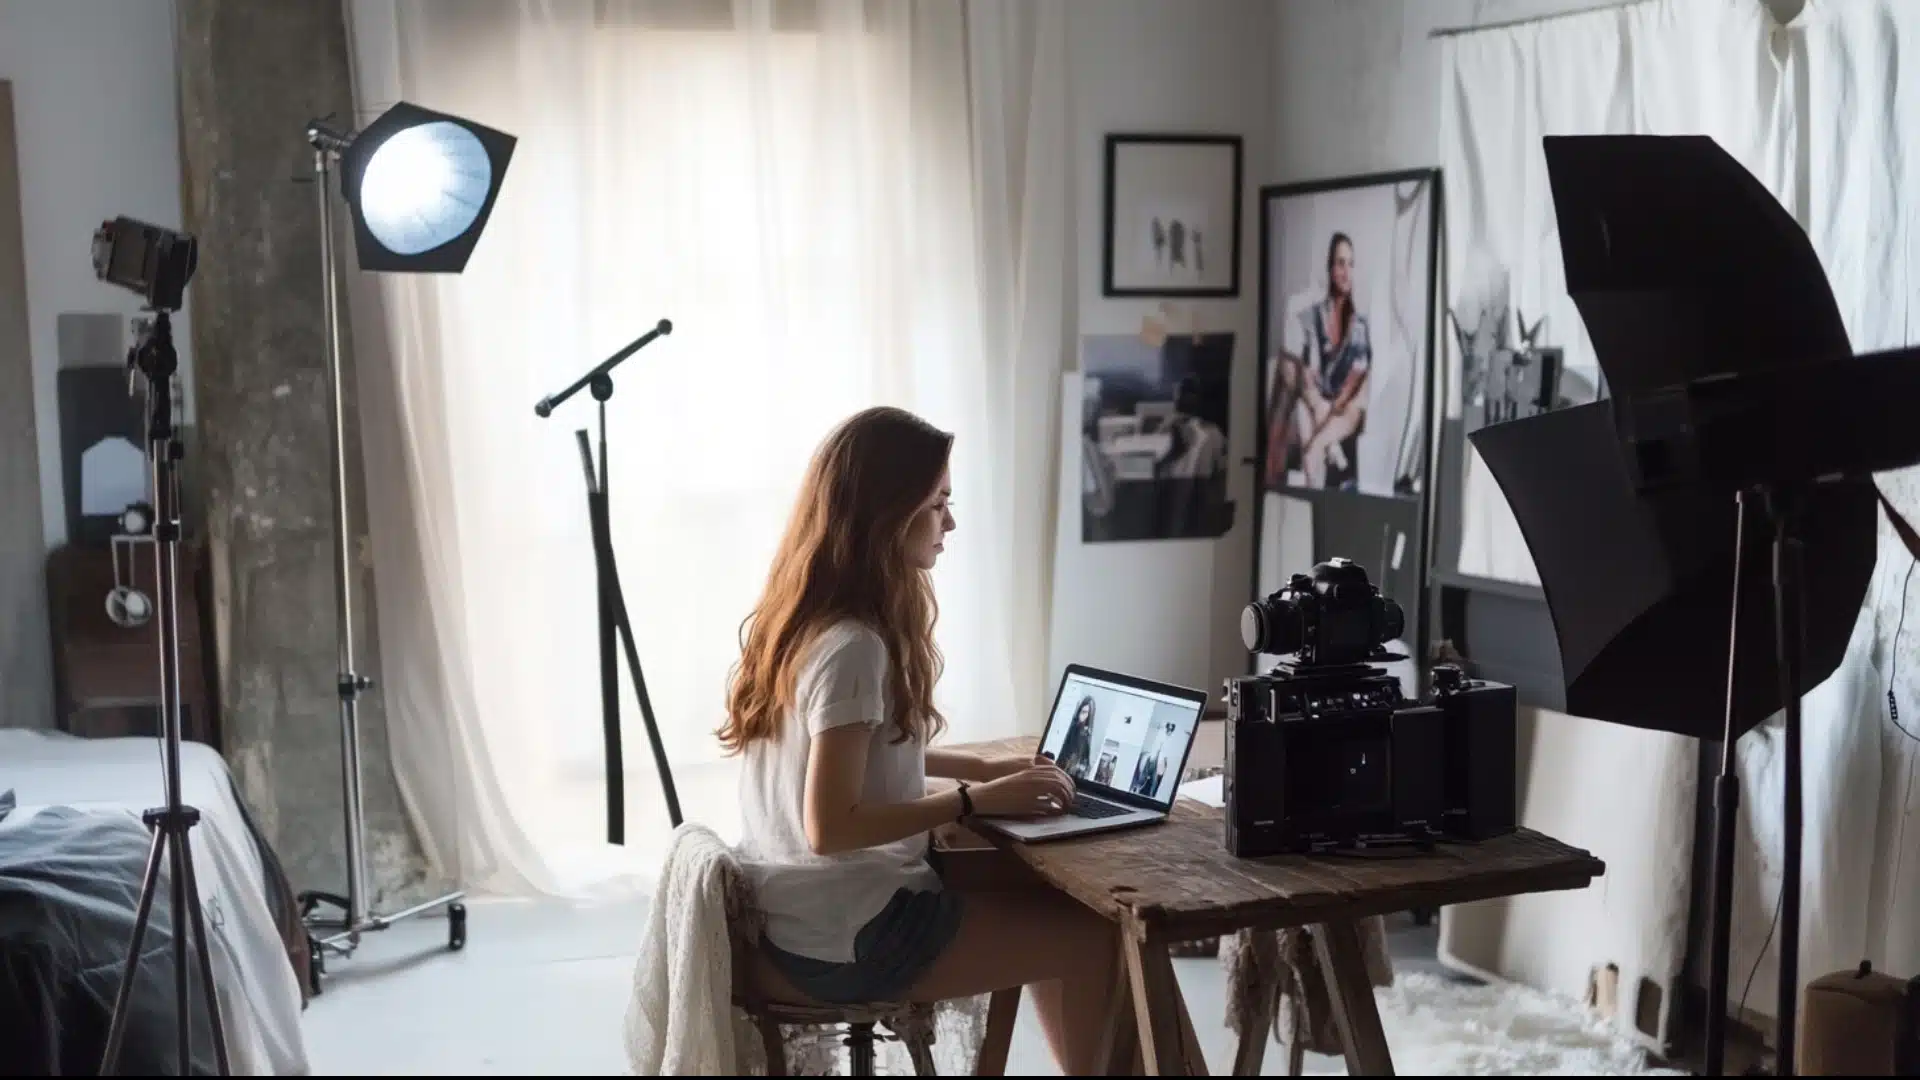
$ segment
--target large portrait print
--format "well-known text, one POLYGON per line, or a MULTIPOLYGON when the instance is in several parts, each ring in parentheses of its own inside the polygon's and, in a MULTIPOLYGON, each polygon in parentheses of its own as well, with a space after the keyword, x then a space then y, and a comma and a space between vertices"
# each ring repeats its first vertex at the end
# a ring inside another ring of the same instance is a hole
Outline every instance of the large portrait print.
POLYGON ((1432 391, 1433 298, 1437 248, 1437 170, 1422 170, 1261 189, 1261 488, 1295 493, 1344 492, 1411 500, 1420 498, 1427 482, 1428 414, 1432 391))

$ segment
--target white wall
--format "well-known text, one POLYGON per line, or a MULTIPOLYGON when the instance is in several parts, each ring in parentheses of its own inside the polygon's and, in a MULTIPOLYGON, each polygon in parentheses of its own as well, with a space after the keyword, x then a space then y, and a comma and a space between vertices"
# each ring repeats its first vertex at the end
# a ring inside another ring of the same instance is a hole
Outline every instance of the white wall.
MULTIPOLYGON (((1086 663, 1215 691, 1223 677, 1247 671, 1247 655, 1239 643, 1237 619, 1251 583, 1251 470, 1237 463, 1252 454, 1257 320, 1257 246, 1252 221, 1272 139, 1270 46, 1275 5, 1267 0, 1074 0, 1069 12, 1070 109, 1077 170, 1075 188, 1078 265, 1078 329, 1080 334, 1139 334, 1143 318, 1158 312, 1158 300, 1110 300, 1102 297, 1102 233, 1105 135, 1112 133, 1182 133, 1240 135, 1245 139, 1240 297, 1232 299, 1176 302, 1205 331, 1231 331, 1236 337, 1229 438, 1238 517, 1224 539, 1082 545, 1077 511, 1057 538, 1050 661, 1054 679, 1068 662, 1086 663)), ((1077 477, 1061 496, 1077 500, 1077 477)))
MULTIPOLYGON (((57 393, 57 317, 64 312, 135 314, 141 308, 138 296, 95 279, 90 260, 90 237, 102 221, 122 214, 176 229, 182 221, 173 13, 171 0, 0 0, 0 78, 12 82, 16 117, 28 303, 45 535, 50 549, 65 540, 65 510, 60 471, 57 393)), ((173 320, 191 421, 191 321, 185 310, 173 320)))

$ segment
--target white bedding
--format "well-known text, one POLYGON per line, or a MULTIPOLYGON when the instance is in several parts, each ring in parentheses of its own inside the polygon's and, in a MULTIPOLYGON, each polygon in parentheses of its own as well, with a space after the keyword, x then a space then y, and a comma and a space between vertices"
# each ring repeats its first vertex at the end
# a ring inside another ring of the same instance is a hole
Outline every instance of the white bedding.
MULTIPOLYGON (((215 976, 233 1072, 237 1075, 309 1075, 310 1067, 301 1024, 302 993, 264 891, 264 868, 234 792, 226 762, 208 746, 185 742, 181 754, 183 800, 202 814, 190 837, 197 883, 212 943, 215 976)), ((0 824, 0 832, 23 824, 44 808, 60 807, 137 817, 165 800, 160 742, 150 738, 84 739, 58 733, 0 729, 0 791, 14 790, 18 808, 0 824)))

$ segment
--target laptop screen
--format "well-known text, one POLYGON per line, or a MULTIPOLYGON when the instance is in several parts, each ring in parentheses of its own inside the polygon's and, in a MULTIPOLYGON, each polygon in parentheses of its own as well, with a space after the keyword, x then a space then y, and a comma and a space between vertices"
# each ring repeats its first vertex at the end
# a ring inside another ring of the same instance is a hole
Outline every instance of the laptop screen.
POLYGON ((1042 740, 1042 752, 1078 781, 1144 798, 1163 809, 1170 809, 1204 702, 1101 678, 1069 668, 1042 740))

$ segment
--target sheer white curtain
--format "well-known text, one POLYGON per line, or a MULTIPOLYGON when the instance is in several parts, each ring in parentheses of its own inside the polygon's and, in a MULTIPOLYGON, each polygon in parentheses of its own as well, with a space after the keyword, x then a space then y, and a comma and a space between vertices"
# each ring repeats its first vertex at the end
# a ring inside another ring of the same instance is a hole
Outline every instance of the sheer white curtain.
POLYGON ((606 845, 593 569, 575 428, 594 429, 594 402, 584 393, 541 421, 531 405, 665 317, 675 330, 623 365, 608 412, 613 530, 637 645, 687 818, 737 829, 732 771, 712 740, 739 636, 813 445, 843 416, 873 403, 901 404, 958 433, 953 466, 959 529, 936 576, 947 673, 939 691, 956 739, 1012 734, 1041 706, 1033 644, 1045 624, 1043 495, 1021 492, 1051 472, 1048 433, 1059 318, 1047 263, 1065 250, 1025 230, 1047 197, 1026 187, 1040 106, 1014 107, 998 88, 973 86, 969 66, 1040 66, 1034 44, 1058 36, 1057 18, 980 5, 991 55, 969 47, 968 10, 957 0, 605 0, 545 3, 498 0, 348 0, 361 123, 402 98, 503 129, 520 140, 490 224, 464 274, 360 276, 353 284, 385 682, 402 791, 436 861, 475 889, 576 895, 643 884, 669 833, 633 692, 623 690, 629 848, 606 845))

